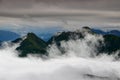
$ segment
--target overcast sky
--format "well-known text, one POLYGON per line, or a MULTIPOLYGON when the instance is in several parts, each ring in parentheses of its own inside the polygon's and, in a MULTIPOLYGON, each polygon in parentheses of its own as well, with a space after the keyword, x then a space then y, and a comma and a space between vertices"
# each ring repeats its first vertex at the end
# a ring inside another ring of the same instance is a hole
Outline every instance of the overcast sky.
POLYGON ((17 21, 12 19, 10 20, 10 18, 23 18, 30 21, 39 21, 37 22, 44 21, 51 21, 53 24, 55 20, 55 24, 57 20, 64 20, 62 21, 68 20, 68 22, 73 23, 79 22, 84 23, 91 23, 98 24, 96 23, 105 24, 120 24, 120 0, 0 0, 0 23, 7 22, 5 21, 12 22, 10 21, 13 20, 14 23, 17 21), (73 22, 70 22, 71 21, 73 22))
POLYGON ((86 14, 90 12, 91 13, 93 11, 104 11, 108 12, 106 11, 119 12, 120 10, 120 0, 0 0, 0 11, 1 15, 6 16, 15 15, 13 16, 24 15, 31 15, 35 16, 38 15, 36 16, 47 15, 53 15, 70 14, 72 15, 76 14, 83 13, 87 10, 88 12, 87 13, 85 12, 86 14))

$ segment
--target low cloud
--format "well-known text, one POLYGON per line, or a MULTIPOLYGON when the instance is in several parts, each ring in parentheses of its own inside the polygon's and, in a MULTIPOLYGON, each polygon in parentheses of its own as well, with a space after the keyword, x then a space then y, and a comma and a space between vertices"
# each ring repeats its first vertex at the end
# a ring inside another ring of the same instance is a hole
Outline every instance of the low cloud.
MULTIPOLYGON (((97 44, 97 40, 102 39, 101 37, 95 38, 94 38, 95 36, 88 35, 87 37, 86 35, 86 40, 84 41, 72 41, 63 44, 68 50, 68 54, 73 53, 73 55, 69 56, 65 56, 52 58, 45 60, 40 59, 42 58, 35 58, 31 57, 25 58, 20 58, 15 54, 19 54, 15 51, 15 49, 19 44, 13 46, 8 43, 7 42, 3 43, 4 48, 0 49, 0 76, 1 74, 0 79, 3 80, 116 80, 120 79, 120 62, 118 61, 114 62, 111 57, 106 55, 107 56, 92 58, 88 55, 94 47, 93 45, 93 47, 86 45, 85 46, 86 41, 90 41, 92 37, 92 40, 93 44, 97 44), (78 47, 76 43, 81 43, 81 46, 83 47, 78 47), (79 57, 72 56, 75 54, 76 55, 80 54, 79 57), (80 55, 84 53, 84 57, 80 55), (86 58, 85 56, 86 54, 86 58)), ((54 47, 54 52, 56 52, 55 49, 54 47)), ((94 51, 93 49, 92 53, 94 51)))

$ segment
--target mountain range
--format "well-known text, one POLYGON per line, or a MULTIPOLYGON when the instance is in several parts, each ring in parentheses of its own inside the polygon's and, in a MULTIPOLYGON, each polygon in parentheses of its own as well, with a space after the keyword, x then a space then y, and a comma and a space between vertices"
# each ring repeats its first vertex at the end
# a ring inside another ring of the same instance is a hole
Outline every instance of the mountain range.
MULTIPOLYGON (((64 49, 61 48, 61 43, 59 42, 64 41, 68 41, 72 39, 75 40, 80 39, 84 39, 85 35, 83 34, 86 33, 86 32, 93 35, 102 35, 104 39, 104 44, 103 44, 100 42, 101 45, 98 47, 96 47, 98 50, 97 54, 105 53, 109 55, 110 55, 114 52, 120 49, 120 37, 112 34, 105 34, 103 35, 93 31, 92 29, 88 27, 84 27, 82 31, 81 30, 71 31, 67 31, 59 32, 50 38, 47 42, 43 40, 37 36, 33 33, 28 33, 25 37, 24 39, 20 38, 17 39, 11 42, 15 43, 20 42, 21 42, 19 47, 16 48, 16 50, 18 50, 20 52, 19 57, 25 57, 29 54, 41 56, 46 56, 50 53, 47 53, 47 49, 49 46, 50 45, 54 43, 56 43, 56 44, 58 48, 61 52, 62 53, 64 54, 65 53, 64 49)), ((120 52, 118 55, 120 56, 120 52)))
MULTIPOLYGON (((12 32, 12 31, 0 30, 0 42, 2 42, 2 41, 11 41, 11 40, 14 40, 20 37, 20 34, 17 34, 18 33, 12 32)), ((40 33, 39 32, 35 33, 39 38, 43 39, 44 41, 48 41, 52 37, 52 35, 54 35, 55 32, 58 32, 57 34, 61 32, 59 32, 60 30, 59 29, 55 29, 55 30, 49 30, 50 32, 44 32, 44 33, 43 32, 40 32, 40 33), (51 31, 53 31, 52 33, 51 31), (55 31, 55 30, 57 30, 55 31)), ((117 36, 120 36, 120 31, 119 30, 110 30, 110 31, 104 31, 99 29, 94 29, 94 28, 91 29, 93 32, 97 33, 97 34, 106 35, 106 34, 112 34, 117 36)), ((70 32, 69 30, 68 32, 70 32)), ((44 30, 45 31, 45 30, 44 30)), ((65 32, 65 31, 64 32, 65 32)))
MULTIPOLYGON (((110 55, 114 52, 115 52, 120 49, 120 31, 114 30, 107 32, 101 31, 103 30, 92 29, 88 27, 83 27, 81 32, 81 30, 71 31, 67 31, 59 32, 54 35, 47 41, 44 40, 36 35, 37 34, 32 33, 28 33, 26 36, 22 37, 21 37, 17 34, 13 32, 5 31, 0 30, 0 41, 2 41, 13 40, 12 42, 12 43, 16 43, 20 42, 20 46, 19 46, 15 49, 20 52, 19 57, 26 57, 30 54, 40 56, 46 56, 50 54, 47 52, 47 48, 49 48, 49 45, 53 44, 54 42, 58 48, 61 52, 62 53, 64 54, 65 53, 64 49, 62 49, 61 45, 61 41, 68 41, 72 39, 72 40, 83 39, 84 39, 85 35, 83 34, 86 33, 86 32, 93 35, 102 35, 104 39, 104 44, 100 43, 101 45, 98 47, 96 47, 98 51, 97 53, 98 55, 102 53, 106 53, 106 54, 110 55), (16 39, 14 40, 12 39, 16 39), (6 34, 3 34, 4 33, 6 34)), ((118 53, 118 56, 120 56, 120 53, 118 53)))
POLYGON ((91 29, 93 32, 104 35, 108 34, 112 34, 120 37, 120 31, 118 30, 111 30, 106 32, 99 29, 91 29))

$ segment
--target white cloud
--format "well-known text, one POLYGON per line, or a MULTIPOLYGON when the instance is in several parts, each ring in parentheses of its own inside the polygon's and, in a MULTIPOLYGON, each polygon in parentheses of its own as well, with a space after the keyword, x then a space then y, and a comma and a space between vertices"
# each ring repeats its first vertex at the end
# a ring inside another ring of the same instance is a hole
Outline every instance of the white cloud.
MULTIPOLYGON (((31 58, 33 57, 25 58, 19 58, 16 56, 17 52, 14 50, 18 45, 12 47, 12 46, 5 43, 4 48, 5 49, 0 49, 0 79, 3 80, 118 80, 120 75, 120 63, 119 61, 117 62, 112 61, 112 58, 108 56, 99 57, 93 58, 89 57, 86 55, 88 57, 81 57, 83 56, 77 57, 73 56, 69 57, 66 56, 57 58, 53 58, 46 60, 41 60, 41 58, 31 58), (111 59, 108 59, 109 58, 111 59)), ((79 42, 75 42, 75 41, 71 43, 73 44, 72 46, 70 42, 67 43, 71 53, 72 50, 74 52, 72 53, 78 54, 80 52, 85 55, 85 54, 89 53, 89 50, 87 50, 91 48, 84 48, 89 46, 85 45, 79 48, 82 48, 80 49, 77 47, 76 46, 80 44, 75 44, 79 42), (76 53, 76 49, 78 49, 78 52, 76 53), (82 49, 83 51, 83 52, 81 51, 82 49)), ((94 37, 89 35, 86 39, 87 40, 94 37)), ((97 38, 93 38, 96 40, 91 40, 96 43, 97 38)), ((85 41, 82 42, 85 43, 85 41)))

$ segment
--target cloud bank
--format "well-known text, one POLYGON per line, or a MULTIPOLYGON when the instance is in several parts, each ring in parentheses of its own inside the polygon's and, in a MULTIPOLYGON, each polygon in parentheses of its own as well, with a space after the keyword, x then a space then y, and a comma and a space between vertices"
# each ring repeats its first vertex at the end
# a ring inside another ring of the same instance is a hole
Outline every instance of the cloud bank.
MULTIPOLYGON (((19 25, 18 21, 19 22, 24 23, 29 21, 30 22, 39 23, 40 26, 45 20, 46 23, 46 21, 50 22, 53 21, 54 23, 59 22, 57 23, 67 21, 69 25, 69 22, 78 22, 75 24, 88 25, 94 25, 95 27, 95 24, 110 25, 108 24, 115 25, 119 26, 120 18, 120 1, 118 0, 1 0, 0 3, 0 24, 6 23, 8 22, 12 24, 14 23, 15 24, 19 25), (21 22, 22 21, 24 22, 21 22)), ((45 22, 44 25, 46 24, 45 22)))
POLYGON ((21 58, 17 57, 18 52, 15 51, 15 48, 20 45, 19 44, 11 45, 9 42, 5 42, 3 43, 3 47, 4 48, 0 49, 0 79, 3 80, 44 80, 119 80, 120 78, 120 62, 118 61, 113 61, 113 57, 111 56, 104 55, 97 57, 91 57, 91 54, 96 54, 95 51, 95 45, 99 45, 97 43, 98 40, 103 40, 101 36, 97 36, 87 35, 84 41, 78 40, 79 41, 75 41, 63 42, 62 47, 64 47, 67 51, 66 55, 60 57, 56 48, 52 46, 53 47, 49 50, 50 52, 48 53, 52 54, 47 60, 43 60, 40 58, 35 58, 31 56, 30 56, 27 58, 21 58), (92 43, 92 45, 87 45, 87 41, 88 42, 91 41, 92 43), (55 53, 57 54, 53 54, 53 52, 55 53))

